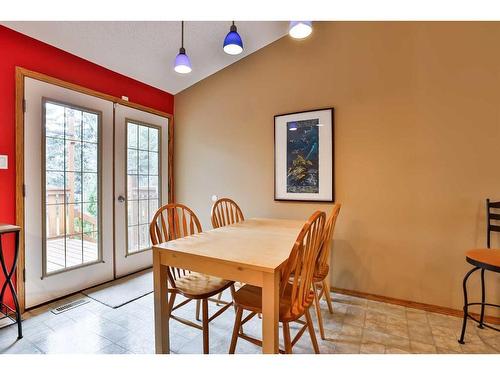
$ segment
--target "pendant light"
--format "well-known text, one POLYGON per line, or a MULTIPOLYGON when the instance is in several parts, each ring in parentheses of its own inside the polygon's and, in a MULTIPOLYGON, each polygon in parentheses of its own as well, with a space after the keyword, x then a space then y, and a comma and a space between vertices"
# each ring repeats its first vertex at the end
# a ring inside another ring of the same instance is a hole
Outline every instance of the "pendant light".
POLYGON ((291 21, 289 27, 289 34, 292 38, 299 39, 303 39, 310 35, 312 32, 312 21, 291 21))
POLYGON ((184 21, 181 21, 181 47, 175 59, 174 66, 174 70, 179 73, 184 74, 190 73, 192 70, 191 64, 188 56, 187 55, 183 45, 184 39, 184 21))
POLYGON ((230 31, 226 36, 224 40, 223 46, 223 50, 228 54, 233 55, 237 55, 243 52, 243 43, 241 38, 237 31, 234 21, 233 21, 231 26, 230 31))

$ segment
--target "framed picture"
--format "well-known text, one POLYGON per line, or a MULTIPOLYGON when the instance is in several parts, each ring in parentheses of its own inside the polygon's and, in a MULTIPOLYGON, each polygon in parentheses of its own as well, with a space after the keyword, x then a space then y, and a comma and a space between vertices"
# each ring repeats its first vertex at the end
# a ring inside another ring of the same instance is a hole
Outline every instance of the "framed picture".
POLYGON ((274 200, 279 201, 301 201, 334 202, 334 108, 314 110, 277 115, 274 117, 275 145, 274 149, 275 167, 275 193, 274 200))

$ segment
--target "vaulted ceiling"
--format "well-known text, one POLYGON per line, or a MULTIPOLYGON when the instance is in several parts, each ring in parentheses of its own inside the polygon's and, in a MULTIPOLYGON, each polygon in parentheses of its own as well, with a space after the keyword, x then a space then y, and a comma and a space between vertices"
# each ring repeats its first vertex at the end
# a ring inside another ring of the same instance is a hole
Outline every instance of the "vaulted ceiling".
POLYGON ((173 61, 180 47, 181 29, 180 22, 175 21, 135 22, 124 21, 114 22, 83 21, 73 22, 32 21, 28 22, 0 22, 5 26, 110 69, 166 91, 175 94, 246 56, 284 36, 287 32, 287 22, 279 21, 273 22, 257 21, 235 22, 243 39, 244 52, 237 56, 228 55, 222 51, 222 43, 229 30, 231 21, 201 21, 185 22, 185 48, 191 60, 193 71, 185 76, 173 71, 173 61))

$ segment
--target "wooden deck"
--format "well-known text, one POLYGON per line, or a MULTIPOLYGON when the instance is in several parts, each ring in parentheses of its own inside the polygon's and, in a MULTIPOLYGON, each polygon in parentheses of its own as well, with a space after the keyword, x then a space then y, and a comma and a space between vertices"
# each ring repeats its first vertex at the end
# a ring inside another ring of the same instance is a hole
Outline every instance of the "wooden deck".
POLYGON ((67 267, 71 267, 94 261, 98 259, 98 248, 97 243, 88 241, 83 241, 83 246, 81 240, 71 239, 66 239, 66 255, 65 257, 64 244, 65 238, 57 238, 47 240, 47 272, 54 272, 63 269, 67 267))

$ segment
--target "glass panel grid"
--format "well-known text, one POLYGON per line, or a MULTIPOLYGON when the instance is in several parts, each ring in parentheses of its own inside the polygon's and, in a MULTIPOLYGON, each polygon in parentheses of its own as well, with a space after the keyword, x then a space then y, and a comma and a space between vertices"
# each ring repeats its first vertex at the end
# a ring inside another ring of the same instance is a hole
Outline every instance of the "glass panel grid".
POLYGON ((45 102, 44 135, 43 139, 45 150, 44 176, 45 180, 44 205, 46 223, 44 237, 44 253, 45 257, 44 274, 63 271, 67 268, 77 267, 100 259, 99 232, 99 193, 100 189, 99 172, 99 118, 98 114, 54 102, 45 102))
POLYGON ((155 127, 140 123, 136 123, 127 121, 127 144, 126 151, 127 155, 126 160, 127 179, 126 183, 127 189, 127 254, 131 254, 149 249, 151 245, 149 234, 149 222, 159 206, 159 178, 160 164, 159 130, 155 127))

